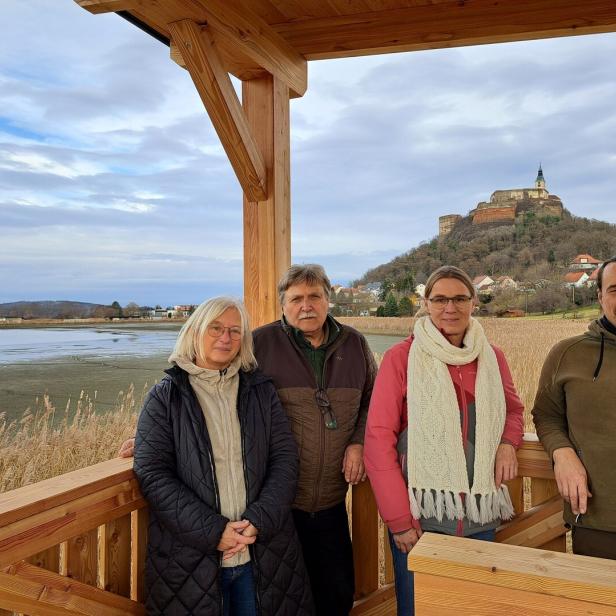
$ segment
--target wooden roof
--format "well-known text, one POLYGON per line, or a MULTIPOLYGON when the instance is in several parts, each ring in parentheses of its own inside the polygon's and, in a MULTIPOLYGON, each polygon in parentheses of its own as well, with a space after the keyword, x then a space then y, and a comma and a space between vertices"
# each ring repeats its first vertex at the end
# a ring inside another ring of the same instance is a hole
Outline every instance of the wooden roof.
MULTIPOLYGON (((169 24, 188 19, 200 25, 208 25, 227 71, 242 79, 250 79, 265 70, 284 79, 294 95, 302 95, 306 88, 306 60, 323 59, 544 38, 616 31, 616 2, 611 0, 457 0, 76 0, 79 5, 93 13, 120 12, 148 27, 164 39, 172 39, 169 24)), ((177 61, 180 57, 172 46, 172 56, 177 61)))

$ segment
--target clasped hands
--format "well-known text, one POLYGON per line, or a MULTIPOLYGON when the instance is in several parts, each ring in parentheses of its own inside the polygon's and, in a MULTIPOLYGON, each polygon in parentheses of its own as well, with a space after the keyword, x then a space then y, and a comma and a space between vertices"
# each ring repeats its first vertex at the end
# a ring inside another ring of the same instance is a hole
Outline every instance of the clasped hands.
POLYGON ((245 551, 249 545, 255 542, 259 530, 247 520, 238 521, 228 522, 226 525, 217 548, 219 551, 223 552, 222 560, 227 560, 236 554, 245 551))

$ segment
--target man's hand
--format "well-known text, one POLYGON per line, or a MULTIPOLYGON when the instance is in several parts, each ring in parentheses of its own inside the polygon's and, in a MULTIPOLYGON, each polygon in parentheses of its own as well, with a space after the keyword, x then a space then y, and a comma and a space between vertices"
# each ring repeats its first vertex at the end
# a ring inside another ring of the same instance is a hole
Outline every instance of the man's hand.
POLYGON ((254 543, 256 540, 256 535, 250 536, 244 536, 243 533, 250 526, 252 526, 248 520, 241 520, 243 521, 229 522, 227 523, 217 547, 219 551, 223 552, 223 559, 227 559, 237 553, 246 549, 247 545, 254 543))
POLYGON ((421 529, 412 528, 404 532, 393 534, 393 539, 396 546, 402 553, 407 554, 411 551, 412 548, 417 542, 423 533, 421 529))
POLYGON ((118 457, 125 458, 133 457, 134 455, 135 437, 127 440, 122 444, 118 453, 118 457))
POLYGON ((344 473, 345 479, 350 484, 355 485, 366 479, 365 469, 363 459, 363 445, 359 444, 351 444, 346 447, 342 468, 342 472, 344 473))
POLYGON ((588 483, 586 470, 580 459, 574 450, 569 447, 555 449, 553 456, 555 477, 559 491, 564 500, 570 503, 573 514, 585 514, 587 510, 587 499, 592 496, 588 488, 588 483))
POLYGON ((501 443, 497 449, 495 460, 495 484, 497 488, 500 488, 502 482, 512 480, 517 476, 518 470, 518 463, 515 449, 511 444, 501 443))

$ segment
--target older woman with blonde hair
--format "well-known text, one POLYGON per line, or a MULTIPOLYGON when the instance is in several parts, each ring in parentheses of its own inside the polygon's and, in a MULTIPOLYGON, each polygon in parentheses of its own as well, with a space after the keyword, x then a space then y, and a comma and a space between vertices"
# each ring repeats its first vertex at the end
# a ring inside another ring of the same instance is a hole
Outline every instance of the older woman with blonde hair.
POLYGON ((146 573, 146 610, 148 614, 250 616, 313 614, 311 593, 291 513, 298 471, 298 452, 272 381, 257 370, 248 318, 242 303, 222 296, 202 303, 182 327, 169 362, 174 364, 148 394, 137 425, 134 470, 150 510, 146 573))
POLYGON ((501 350, 490 345, 480 323, 471 317, 476 300, 476 293, 470 277, 457 267, 445 266, 435 271, 425 284, 424 315, 416 319, 412 336, 393 347, 385 354, 376 379, 368 415, 364 453, 366 467, 381 515, 390 532, 399 615, 409 616, 414 613, 413 578, 406 565, 406 555, 425 531, 493 541, 497 524, 513 515, 513 508, 504 482, 517 476, 516 448, 521 444, 523 433, 523 406, 516 392, 506 360, 501 350))

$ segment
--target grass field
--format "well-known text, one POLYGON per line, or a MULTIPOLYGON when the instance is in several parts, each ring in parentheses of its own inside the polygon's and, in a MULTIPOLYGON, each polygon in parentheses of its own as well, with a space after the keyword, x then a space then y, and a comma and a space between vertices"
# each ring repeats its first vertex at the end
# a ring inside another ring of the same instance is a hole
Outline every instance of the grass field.
MULTIPOLYGON (((41 399, 36 408, 29 410, 18 420, 9 422, 0 414, 0 492, 8 490, 99 462, 114 456, 123 440, 134 434, 136 419, 145 392, 135 392, 131 387, 128 391, 119 393, 116 409, 103 413, 97 412, 95 401, 84 395, 70 408, 56 409, 48 396, 41 399)), ((483 319, 482 323, 490 340, 504 351, 509 363, 517 389, 527 409, 526 430, 533 430, 528 410, 532 407, 536 386, 544 359, 551 347, 561 339, 583 333, 587 328, 587 321, 560 318, 548 320, 524 319, 483 319)), ((365 332, 404 335, 408 334, 412 326, 412 319, 396 318, 347 318, 341 320, 365 332)))

